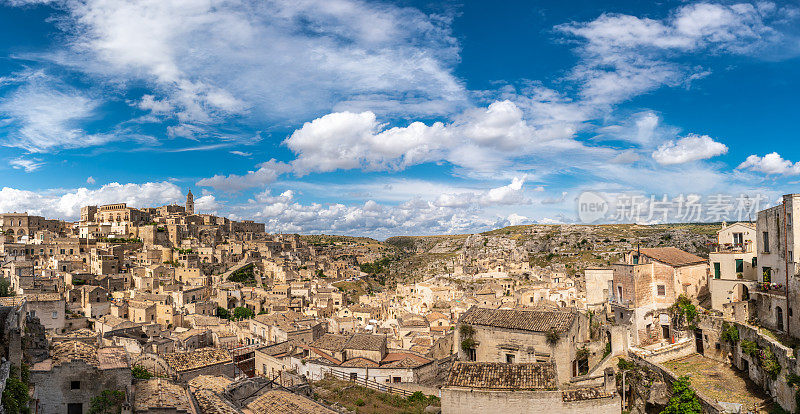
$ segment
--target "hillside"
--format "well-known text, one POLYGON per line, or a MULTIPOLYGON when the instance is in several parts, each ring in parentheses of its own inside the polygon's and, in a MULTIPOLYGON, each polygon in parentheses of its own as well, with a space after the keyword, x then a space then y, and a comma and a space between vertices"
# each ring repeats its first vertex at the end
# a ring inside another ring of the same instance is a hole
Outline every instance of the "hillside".
POLYGON ((709 246, 715 237, 720 224, 684 224, 642 225, 628 224, 624 225, 536 225, 512 226, 476 234, 432 236, 405 236, 389 238, 383 243, 397 249, 400 253, 390 266, 390 274, 401 280, 416 280, 422 277, 439 273, 447 273, 455 260, 469 264, 492 258, 501 258, 519 261, 527 259, 532 267, 559 267, 571 274, 578 273, 588 267, 609 265, 619 260, 620 253, 639 247, 673 246, 707 258, 709 246))

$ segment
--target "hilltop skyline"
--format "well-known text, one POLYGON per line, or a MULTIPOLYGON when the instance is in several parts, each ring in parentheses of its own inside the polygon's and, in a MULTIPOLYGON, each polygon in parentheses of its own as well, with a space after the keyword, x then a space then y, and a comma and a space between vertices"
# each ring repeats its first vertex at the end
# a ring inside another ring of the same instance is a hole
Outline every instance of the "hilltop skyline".
MULTIPOLYGON (((26 211, 52 218, 76 220, 83 205, 123 202, 135 207, 181 203, 188 189, 194 190, 196 211, 265 222, 268 232, 331 233, 383 238, 395 235, 476 232, 507 225, 577 221, 576 199, 587 190, 615 201, 621 193, 674 198, 683 195, 764 195, 763 208, 794 189, 800 174, 800 151, 792 144, 794 97, 800 89, 797 60, 800 53, 800 7, 786 2, 666 2, 655 6, 623 1, 614 5, 507 2, 502 3, 314 1, 294 2, 233 1, 216 4, 186 1, 0 0, 0 57, 0 212, 26 211)), ((659 222, 652 214, 642 221, 659 222)))

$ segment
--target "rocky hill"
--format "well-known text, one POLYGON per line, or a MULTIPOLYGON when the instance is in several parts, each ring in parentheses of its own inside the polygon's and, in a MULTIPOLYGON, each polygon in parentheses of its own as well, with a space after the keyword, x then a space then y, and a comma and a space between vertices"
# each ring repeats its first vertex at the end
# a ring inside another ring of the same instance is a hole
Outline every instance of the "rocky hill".
POLYGON ((383 243, 396 248, 399 253, 390 267, 392 275, 404 279, 413 279, 448 272, 453 263, 477 263, 489 261, 493 258, 518 262, 527 260, 532 267, 555 267, 572 274, 581 272, 587 267, 608 265, 619 260, 620 253, 641 247, 673 246, 707 258, 710 243, 715 239, 720 224, 615 225, 566 225, 536 225, 512 226, 477 234, 438 236, 406 236, 389 238, 383 243))

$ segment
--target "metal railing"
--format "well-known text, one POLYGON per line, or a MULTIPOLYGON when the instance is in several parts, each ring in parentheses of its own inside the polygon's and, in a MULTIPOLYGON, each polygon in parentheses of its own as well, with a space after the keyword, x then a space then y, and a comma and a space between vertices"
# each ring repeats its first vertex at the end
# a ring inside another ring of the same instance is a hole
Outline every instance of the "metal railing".
POLYGON ((627 299, 619 298, 614 296, 610 296, 612 297, 609 297, 609 303, 612 305, 616 305, 622 307, 628 308, 632 308, 633 306, 633 300, 631 299, 627 299))
POLYGON ((396 394, 406 397, 413 395, 413 392, 387 384, 383 384, 376 381, 365 378, 361 378, 352 374, 331 369, 326 372, 335 378, 340 380, 352 382, 357 385, 374 390, 387 393, 396 394))
POLYGON ((710 253, 750 253, 754 252, 754 244, 748 241, 744 243, 721 243, 723 244, 715 243, 711 245, 710 253))

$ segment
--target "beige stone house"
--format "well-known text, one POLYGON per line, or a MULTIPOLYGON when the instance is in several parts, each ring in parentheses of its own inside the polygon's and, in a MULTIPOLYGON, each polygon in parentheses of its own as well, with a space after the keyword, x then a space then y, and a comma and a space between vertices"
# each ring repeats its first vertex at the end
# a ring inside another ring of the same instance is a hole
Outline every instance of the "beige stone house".
POLYGON ((578 365, 582 362, 576 360, 577 346, 588 340, 588 326, 582 326, 578 313, 573 311, 505 310, 499 310, 473 307, 459 318, 455 331, 454 345, 457 349, 458 359, 465 361, 513 363, 553 362, 560 382, 567 381, 578 374, 578 365))

